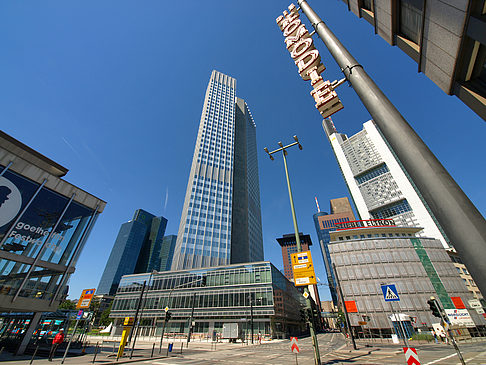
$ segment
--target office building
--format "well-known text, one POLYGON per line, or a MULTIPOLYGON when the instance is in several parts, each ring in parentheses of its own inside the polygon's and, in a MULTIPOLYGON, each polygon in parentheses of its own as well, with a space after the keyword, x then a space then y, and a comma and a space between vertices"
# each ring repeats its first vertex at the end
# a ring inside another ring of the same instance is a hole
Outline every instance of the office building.
POLYGON ((160 336, 166 313, 164 308, 168 307, 172 317, 165 327, 165 335, 172 337, 175 333, 188 335, 189 325, 194 321, 192 332, 195 337, 205 339, 216 331, 220 336, 224 323, 237 323, 243 331, 243 338, 250 336, 252 324, 255 337, 260 333, 267 338, 286 338, 290 335, 301 335, 304 331, 300 317, 300 311, 305 304, 303 295, 269 262, 254 263, 230 265, 200 269, 183 270, 124 276, 117 291, 110 316, 114 321, 114 328, 111 334, 120 335, 123 328, 123 319, 127 316, 133 316, 140 293, 143 281, 148 283, 140 313, 141 319, 141 327, 139 334, 145 336, 160 336))
POLYGON ((157 217, 141 209, 135 211, 133 219, 126 223, 122 224, 108 260, 98 286, 97 290, 97 294, 114 295, 120 282, 121 276, 129 274, 149 272, 160 269, 160 252, 167 222, 164 217, 157 217))
POLYGON ((20 330, 21 336, 15 340, 15 349, 20 344, 18 352, 22 354, 39 321, 42 312, 55 311, 60 303, 67 296, 67 282, 75 269, 76 263, 98 216, 103 210, 107 203, 62 179, 68 173, 67 169, 18 141, 0 130, 0 312, 16 312, 25 326, 20 330))
POLYGON ((450 247, 450 242, 434 215, 430 210, 406 172, 373 121, 364 122, 363 130, 348 138, 345 134, 338 133, 330 119, 325 119, 322 126, 328 137, 357 210, 360 219, 375 219, 392 218, 398 226, 424 227, 419 235, 436 238, 440 240, 444 248, 450 247))
POLYGON ((462 261, 456 250, 454 248, 450 248, 446 250, 455 267, 467 288, 472 294, 474 298, 480 300, 483 304, 486 308, 486 301, 484 301, 483 297, 478 287, 474 281, 471 275, 462 261))
POLYGON ((244 100, 236 97, 236 79, 213 70, 206 92, 183 208, 172 266, 174 270, 215 266, 263 260, 263 250, 256 138, 256 127, 249 109, 244 100))
MULTIPOLYGON (((397 227, 392 220, 383 219, 338 223, 337 230, 330 232, 331 240, 329 246, 331 257, 336 266, 337 274, 350 316, 351 325, 357 329, 361 327, 360 322, 367 321, 366 329, 377 334, 381 332, 390 334, 390 319, 391 313, 390 304, 385 301, 381 286, 385 284, 394 284, 398 290, 399 301, 393 303, 394 309, 410 331, 414 328, 432 328, 432 324, 440 321, 432 313, 427 302, 431 296, 436 297, 449 316, 453 324, 462 327, 471 327, 471 331, 475 331, 474 327, 485 328, 485 319, 470 308, 469 300, 474 298, 466 287, 440 241, 434 238, 416 236, 421 229, 416 227, 397 227)), ((394 321, 394 328, 398 328, 398 321, 394 321)))
POLYGON ((177 236, 175 235, 168 235, 163 238, 162 246, 160 250, 160 260, 159 271, 169 271, 171 268, 177 236))
POLYGON ((349 10, 359 17, 364 19, 371 24, 374 29, 374 33, 379 35, 392 46, 397 46, 418 64, 418 72, 422 72, 447 94, 455 95, 481 117, 486 120, 486 22, 484 18, 486 11, 486 3, 482 1, 447 1, 401 0, 396 2, 391 0, 345 0, 349 10))
POLYGON ((330 202, 330 215, 326 212, 319 212, 313 215, 314 222, 326 271, 327 279, 333 304, 336 306, 338 302, 336 288, 336 281, 332 266, 332 262, 328 247, 330 240, 330 232, 336 229, 335 224, 348 221, 354 221, 355 217, 350 204, 348 198, 344 197, 345 198, 332 199, 330 202))

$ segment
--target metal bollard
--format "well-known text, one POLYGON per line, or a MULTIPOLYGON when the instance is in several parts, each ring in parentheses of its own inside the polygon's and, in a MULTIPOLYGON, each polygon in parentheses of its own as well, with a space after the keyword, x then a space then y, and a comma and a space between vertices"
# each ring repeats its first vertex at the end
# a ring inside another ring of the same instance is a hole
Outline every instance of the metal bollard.
POLYGON ((185 342, 181 342, 181 345, 180 354, 182 354, 184 343, 185 342))
POLYGON ((151 358, 152 358, 154 353, 155 343, 153 343, 151 354, 151 358))
POLYGON ((96 358, 98 350, 99 343, 97 341, 94 354, 94 359, 93 357, 92 363, 95 363, 96 358))
POLYGON ((5 346, 3 346, 0 350, 0 356, 5 348, 5 346))
MULTIPOLYGON (((33 362, 39 347, 39 346, 38 344, 34 352, 29 364, 32 364, 33 362)), ((1 354, 1 351, 3 351, 4 348, 2 348, 2 349, 0 352, 1 354)))

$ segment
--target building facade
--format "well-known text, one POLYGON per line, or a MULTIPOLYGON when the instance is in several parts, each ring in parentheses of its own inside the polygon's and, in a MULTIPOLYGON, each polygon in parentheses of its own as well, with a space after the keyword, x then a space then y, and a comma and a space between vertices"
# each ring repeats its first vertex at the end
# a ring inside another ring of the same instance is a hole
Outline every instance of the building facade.
MULTIPOLYGON (((427 302, 431 296, 436 297, 449 315, 462 308, 461 302, 469 313, 476 327, 483 329, 486 324, 484 318, 471 309, 468 303, 472 297, 439 240, 432 238, 416 236, 421 228, 391 226, 393 220, 370 220, 338 224, 338 230, 331 232, 331 240, 329 248, 332 259, 336 266, 338 277, 350 316, 351 325, 356 328, 360 328, 360 322, 368 318, 366 327, 369 331, 390 333, 392 315, 389 303, 385 302, 381 286, 385 284, 395 284, 400 300, 393 303, 398 318, 409 323, 410 327, 421 328, 432 328, 432 323, 438 323, 439 319, 433 317, 427 302)), ((450 317, 454 325, 459 323, 450 317)), ((393 327, 397 328, 396 320, 393 327)))
POLYGON ((364 123, 363 130, 348 138, 345 134, 338 133, 331 120, 327 119, 323 121, 323 127, 328 137, 359 215, 361 219, 379 219, 392 218, 400 226, 424 227, 419 235, 436 238, 440 240, 445 249, 451 246, 448 238, 404 169, 375 124, 371 121, 364 123))
POLYGON ((177 239, 177 235, 167 235, 169 236, 164 236, 160 253, 160 271, 168 271, 171 269, 172 261, 174 253, 175 246, 177 239))
POLYGON ((328 247, 330 240, 330 232, 336 229, 335 224, 343 222, 356 220, 350 204, 348 198, 344 197, 345 198, 332 199, 330 202, 330 214, 323 212, 319 212, 313 215, 314 222, 326 271, 327 279, 333 304, 336 306, 338 302, 338 298, 336 290, 336 280, 332 266, 332 262, 328 247))
POLYGON ((19 351, 22 353, 40 318, 41 312, 55 311, 60 303, 67 296, 67 282, 75 269, 76 263, 97 218, 106 206, 105 202, 67 182, 62 178, 67 174, 68 170, 8 135, 0 131, 0 312, 26 312, 30 325, 24 329, 24 339, 17 339, 17 344, 21 343, 19 351))
POLYGON ((190 324, 194 321, 192 333, 203 338, 216 332, 221 334, 223 323, 239 323, 246 335, 250 335, 252 322, 254 335, 260 333, 265 336, 273 338, 283 338, 304 332, 300 318, 300 310, 305 304, 303 295, 269 262, 259 262, 206 268, 124 276, 117 291, 110 316, 115 320, 113 334, 121 334, 123 318, 134 315, 143 282, 148 283, 140 311, 141 319, 141 335, 160 337, 166 313, 164 308, 168 307, 172 317, 165 327, 165 334, 188 334, 190 324))
POLYGON ((120 282, 121 277, 128 274, 149 272, 160 269, 160 252, 167 222, 164 217, 157 217, 141 209, 137 209, 132 220, 121 225, 120 230, 114 244, 97 289, 97 294, 114 295, 120 282))
POLYGON ((450 95, 455 95, 460 99, 481 117, 486 120, 486 22, 484 18, 486 11, 486 1, 447 1, 405 0, 396 1, 388 0, 346 0, 349 10, 359 17, 364 19, 374 27, 374 33, 379 35, 391 45, 398 47, 418 64, 418 72, 422 72, 446 93, 450 95))
POLYGON ((263 247, 256 139, 256 126, 246 103, 236 96, 236 79, 213 70, 206 92, 182 213, 172 267, 175 270, 223 265, 234 263, 253 262, 263 260, 263 247))

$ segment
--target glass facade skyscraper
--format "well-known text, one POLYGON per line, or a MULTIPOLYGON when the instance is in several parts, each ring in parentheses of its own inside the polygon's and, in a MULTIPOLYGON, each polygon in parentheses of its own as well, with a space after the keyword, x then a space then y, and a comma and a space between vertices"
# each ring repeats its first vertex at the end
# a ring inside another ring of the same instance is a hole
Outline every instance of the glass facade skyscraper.
POLYGON ((175 246, 177 239, 177 235, 168 235, 163 238, 162 246, 160 250, 160 254, 159 271, 169 271, 171 267, 174 253, 175 246))
POLYGON ((173 270, 214 266, 259 261, 263 260, 263 251, 256 142, 256 126, 245 100, 236 97, 236 79, 213 70, 206 92, 193 159, 191 167, 172 266, 173 270))
POLYGON ((106 265, 97 290, 97 294, 103 294, 114 295, 118 287, 120 280, 123 275, 148 272, 154 270, 159 270, 160 262, 160 251, 167 223, 167 219, 163 217, 157 217, 141 209, 136 211, 132 220, 123 224, 122 225, 106 265))

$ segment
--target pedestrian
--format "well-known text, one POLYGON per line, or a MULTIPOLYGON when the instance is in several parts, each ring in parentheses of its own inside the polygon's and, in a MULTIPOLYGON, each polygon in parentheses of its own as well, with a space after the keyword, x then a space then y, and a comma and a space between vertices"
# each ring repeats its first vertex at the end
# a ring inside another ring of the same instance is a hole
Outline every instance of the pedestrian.
POLYGON ((261 332, 259 332, 258 337, 259 344, 261 344, 262 336, 261 332))
POLYGON ((432 331, 432 333, 434 337, 435 343, 438 344, 439 343, 438 340, 437 335, 435 331, 432 331))
POLYGON ((51 348, 48 360, 51 361, 56 352, 57 349, 64 340, 64 330, 61 328, 60 330, 55 336, 52 342, 51 348))

